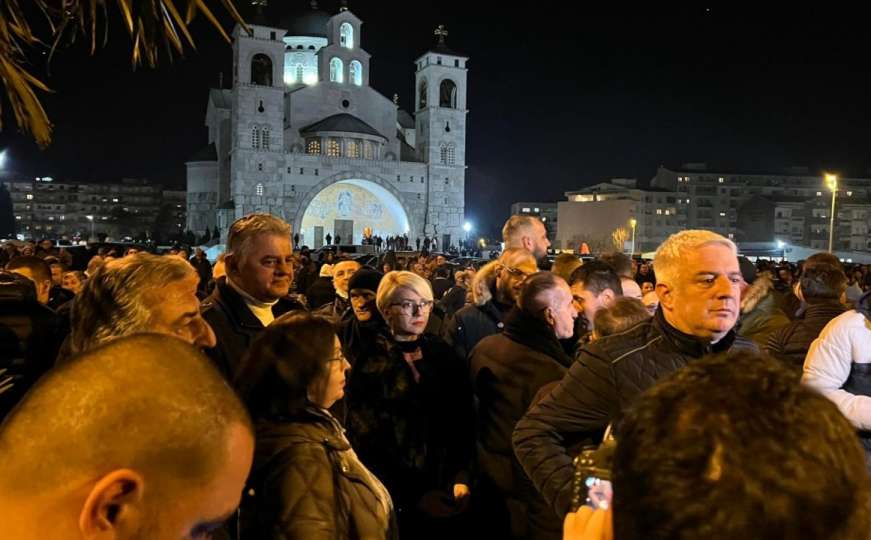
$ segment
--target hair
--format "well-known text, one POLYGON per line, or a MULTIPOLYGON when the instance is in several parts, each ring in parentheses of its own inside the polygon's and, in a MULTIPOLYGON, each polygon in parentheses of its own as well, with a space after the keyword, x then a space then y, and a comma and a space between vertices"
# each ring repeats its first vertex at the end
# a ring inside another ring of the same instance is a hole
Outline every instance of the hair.
POLYGON ((805 268, 800 278, 801 296, 810 304, 826 300, 839 300, 847 287, 847 277, 841 267, 821 262, 815 262, 805 268))
POLYGON ((89 261, 87 265, 86 272, 89 276, 93 276, 96 272, 106 261, 103 256, 95 255, 89 261))
POLYGON ((197 276, 195 269, 186 261, 173 257, 163 257, 141 252, 122 258, 112 260, 102 265, 85 283, 71 310, 71 348, 74 353, 81 352, 110 340, 129 335, 149 331, 153 304, 162 287, 168 284, 197 276))
POLYGON ((610 252, 599 256, 598 259, 610 265, 619 277, 632 278, 632 261, 629 256, 619 252, 610 252))
POLYGON ((333 356, 336 333, 329 319, 303 311, 292 311, 278 318, 256 338, 242 363, 234 384, 255 420, 298 417, 308 403, 308 388, 328 375, 328 363, 333 356))
POLYGON ((865 457, 851 425, 829 399, 795 382, 793 375, 769 357, 743 351, 692 362, 642 395, 621 423, 613 470, 614 492, 613 510, 615 539, 628 540, 728 539, 749 538, 764 540, 866 540, 871 523, 871 482, 867 473, 865 457))
POLYGON ((582 266, 582 263, 576 255, 569 253, 561 253, 556 256, 551 267, 551 272, 561 277, 568 282, 572 274, 578 267, 582 266))
POLYGON ((209 481, 226 459, 227 435, 232 424, 240 424, 251 432, 251 423, 245 408, 211 362, 196 349, 179 339, 163 335, 144 334, 119 339, 80 355, 72 361, 49 371, 30 391, 0 426, 0 492, 36 495, 70 483, 90 480, 115 468, 132 468, 149 477, 190 484, 209 481))
POLYGON ((526 215, 512 215, 506 222, 503 227, 502 232, 503 241, 506 248, 522 248, 521 238, 524 233, 530 233, 535 224, 541 222, 537 217, 526 215))
POLYGON ((541 271, 530 276, 525 280, 520 292, 517 302, 520 309, 530 315, 537 315, 545 308, 550 306, 551 298, 551 291, 558 288, 561 284, 565 284, 564 280, 551 272, 541 271))
POLYGON ((384 276, 379 285, 376 295, 376 304, 379 311, 385 318, 391 302, 400 288, 406 288, 411 290, 426 300, 433 301, 433 293, 430 283, 425 279, 411 272, 405 271, 391 271, 384 276))
POLYGON ((239 258, 244 257, 253 239, 261 235, 275 235, 292 239, 292 227, 281 219, 270 214, 260 213, 253 213, 245 216, 235 221, 230 227, 227 239, 227 252, 239 258))
POLYGON ((654 264, 657 280, 670 285, 674 285, 687 256, 690 252, 710 244, 717 244, 729 248, 736 258, 738 254, 736 245, 730 240, 716 233, 705 230, 685 230, 672 235, 659 246, 655 253, 654 264))
POLYGON ((813 254, 804 261, 803 269, 813 265, 821 263, 829 264, 838 268, 844 270, 843 264, 838 257, 830 253, 822 252, 813 254))
POLYGON ((50 266, 41 258, 34 256, 20 256, 11 260, 6 266, 6 270, 12 272, 19 269, 27 269, 33 277, 33 280, 38 283, 42 283, 46 281, 51 281, 52 277, 50 266))
POLYGON ((623 296, 623 291, 620 278, 610 265, 600 260, 593 260, 576 269, 570 277, 569 285, 582 284, 584 289, 593 293, 598 296, 608 288, 617 296, 623 296))
POLYGON ((628 297, 618 297, 610 307, 598 310, 594 317, 594 324, 593 326, 598 337, 605 337, 623 332, 650 318, 651 316, 644 304, 639 299, 628 297))

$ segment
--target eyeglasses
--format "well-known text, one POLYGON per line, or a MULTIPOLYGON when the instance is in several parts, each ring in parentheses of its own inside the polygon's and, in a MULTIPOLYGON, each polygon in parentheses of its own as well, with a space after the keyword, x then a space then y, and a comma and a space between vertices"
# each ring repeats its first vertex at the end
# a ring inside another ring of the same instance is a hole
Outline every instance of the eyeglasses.
POLYGON ((405 300, 400 302, 390 304, 390 306, 399 306, 404 314, 409 315, 413 315, 422 312, 428 312, 432 309, 433 301, 428 300, 424 300, 418 303, 410 300, 405 300))
POLYGON ((522 279, 528 278, 531 274, 523 271, 523 270, 503 264, 501 269, 503 269, 513 276, 522 279))

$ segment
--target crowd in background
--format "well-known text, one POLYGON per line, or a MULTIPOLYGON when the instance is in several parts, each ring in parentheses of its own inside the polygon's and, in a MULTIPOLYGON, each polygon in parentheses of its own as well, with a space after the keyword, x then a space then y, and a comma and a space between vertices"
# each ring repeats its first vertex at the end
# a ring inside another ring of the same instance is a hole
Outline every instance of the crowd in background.
POLYGON ((583 260, 572 253, 549 254, 546 227, 534 217, 513 216, 503 228, 504 250, 492 259, 456 264, 454 254, 384 249, 409 246, 406 238, 375 239, 376 256, 342 252, 340 245, 317 250, 296 246, 289 226, 277 217, 258 213, 237 220, 228 231, 227 250, 212 263, 202 249, 172 249, 158 255, 110 245, 75 254, 50 242, 5 244, 0 256, 0 457, 0 538, 388 538, 635 539, 710 538, 867 539, 871 534, 871 294, 871 265, 846 264, 824 252, 797 263, 743 258, 730 240, 709 231, 684 231, 667 239, 649 261, 614 252, 583 260))

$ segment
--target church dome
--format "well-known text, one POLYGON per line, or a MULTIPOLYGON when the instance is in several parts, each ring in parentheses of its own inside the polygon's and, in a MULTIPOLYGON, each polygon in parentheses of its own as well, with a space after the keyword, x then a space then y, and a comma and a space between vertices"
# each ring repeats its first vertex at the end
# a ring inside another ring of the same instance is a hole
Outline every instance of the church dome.
POLYGON ((326 38, 327 24, 331 18, 328 13, 319 9, 316 1, 312 1, 310 9, 300 11, 296 11, 281 18, 278 26, 287 30, 287 37, 303 36, 308 37, 321 37, 326 38))

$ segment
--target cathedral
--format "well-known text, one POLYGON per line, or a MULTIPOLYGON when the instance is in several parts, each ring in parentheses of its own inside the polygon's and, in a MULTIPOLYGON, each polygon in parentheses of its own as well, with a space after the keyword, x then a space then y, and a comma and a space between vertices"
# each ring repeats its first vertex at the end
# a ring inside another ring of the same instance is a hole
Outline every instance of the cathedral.
POLYGON ((406 234, 411 240, 428 235, 443 249, 457 244, 463 235, 465 166, 467 57, 449 49, 446 43, 447 29, 436 28, 432 47, 415 61, 413 112, 398 107, 398 96, 389 98, 370 87, 370 54, 361 47, 364 40, 363 22, 344 3, 338 14, 325 13, 313 0, 310 7, 274 23, 255 16, 248 31, 237 25, 233 33, 233 87, 210 89, 207 109, 208 145, 187 162, 187 227, 199 235, 218 227, 224 240, 230 222, 252 212, 268 212, 290 223, 301 244, 316 248, 322 246, 327 235, 341 238, 341 244, 360 244, 364 232, 383 237, 406 234))

